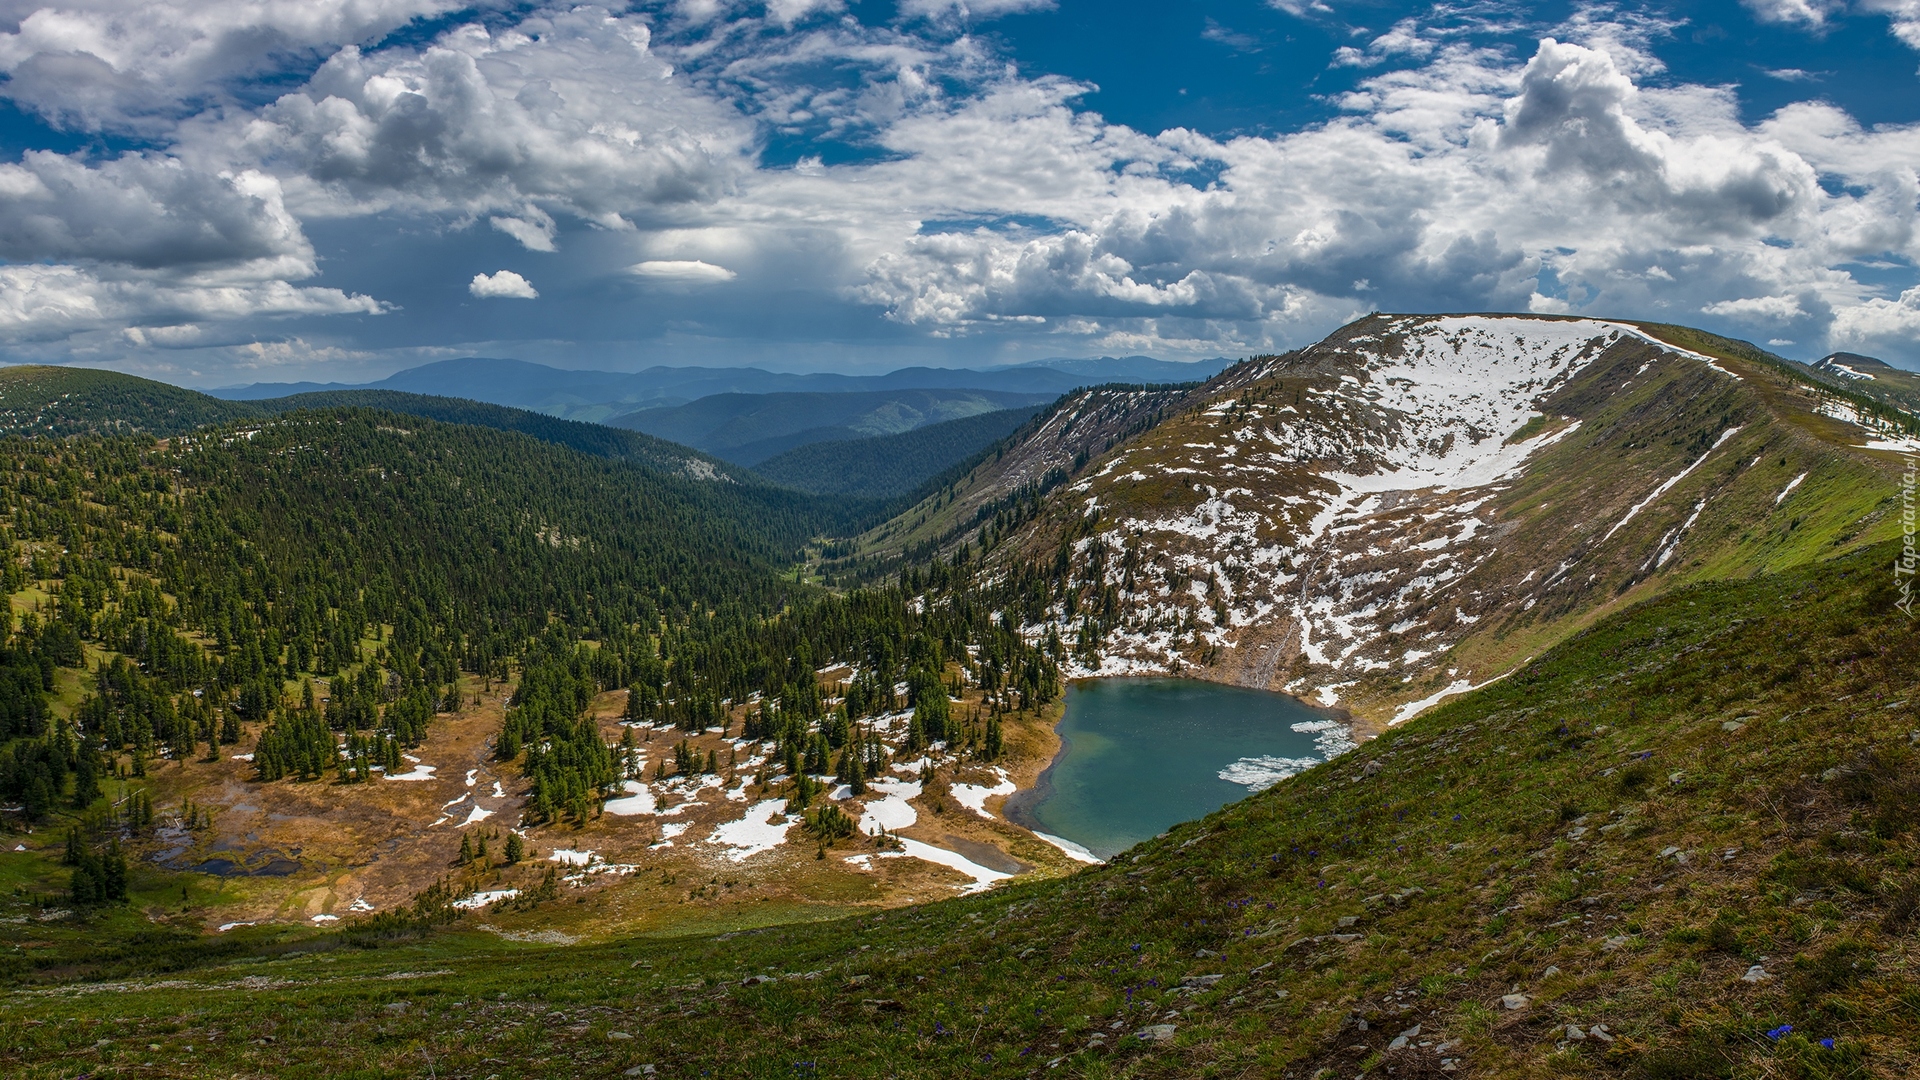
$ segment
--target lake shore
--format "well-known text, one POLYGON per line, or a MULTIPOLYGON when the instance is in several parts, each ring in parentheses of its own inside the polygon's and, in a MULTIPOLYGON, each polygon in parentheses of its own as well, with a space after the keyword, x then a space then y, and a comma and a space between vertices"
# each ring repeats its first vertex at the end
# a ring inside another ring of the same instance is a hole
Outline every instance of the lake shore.
MULTIPOLYGON (((989 809, 1007 822, 1059 846, 1054 840, 1063 840, 1105 859, 1097 849, 1072 838, 1059 836, 1041 821, 1038 810, 1057 794, 1055 781, 1074 754, 1074 742, 1071 735, 1061 730, 1068 718, 1064 698, 1049 731, 1054 750, 1039 769, 1029 767, 1009 771, 1009 778, 1017 785, 1014 792, 996 801, 998 805, 989 809)), ((1348 749, 1356 745, 1364 735, 1352 714, 1343 708, 1324 706, 1276 691, 1254 689, 1214 680, 1189 679, 1181 676, 1149 677, 1126 676, 1114 678, 1087 678, 1071 680, 1069 692, 1107 682, 1176 680, 1232 687, 1282 699, 1316 721, 1327 721, 1338 725, 1344 738, 1336 741, 1348 749)))

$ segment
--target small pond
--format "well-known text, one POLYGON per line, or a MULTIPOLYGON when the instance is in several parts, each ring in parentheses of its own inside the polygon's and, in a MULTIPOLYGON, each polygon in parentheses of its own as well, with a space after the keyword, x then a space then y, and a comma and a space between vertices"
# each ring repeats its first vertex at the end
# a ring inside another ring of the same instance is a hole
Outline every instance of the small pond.
POLYGON ((1010 799, 1008 814, 1027 827, 1071 841, 1106 859, 1181 822, 1196 819, 1350 748, 1345 725, 1286 695, 1188 679, 1130 678, 1080 681, 1068 689, 1064 717, 1057 729, 1064 747, 1037 788, 1010 799))

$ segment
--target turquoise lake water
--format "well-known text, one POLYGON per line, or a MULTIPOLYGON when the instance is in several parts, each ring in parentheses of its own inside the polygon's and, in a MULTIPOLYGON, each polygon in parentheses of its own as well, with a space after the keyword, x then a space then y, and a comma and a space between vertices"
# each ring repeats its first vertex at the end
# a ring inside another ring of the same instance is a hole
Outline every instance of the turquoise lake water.
POLYGON ((1140 678, 1086 680, 1068 688, 1064 718, 1057 729, 1065 744, 1045 783, 1015 809, 1017 820, 1031 828, 1070 840, 1106 859, 1181 822, 1196 819, 1323 760, 1347 746, 1344 726, 1288 696, 1194 680, 1140 678))

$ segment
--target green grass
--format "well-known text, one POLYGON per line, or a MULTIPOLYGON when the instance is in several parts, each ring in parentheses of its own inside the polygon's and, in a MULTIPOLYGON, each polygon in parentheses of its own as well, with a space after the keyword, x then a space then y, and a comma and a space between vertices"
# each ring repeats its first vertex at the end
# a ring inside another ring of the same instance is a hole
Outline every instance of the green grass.
MULTIPOLYGON (((12 1076, 611 1076, 648 1063, 667 1076, 1439 1077, 1443 1057, 1473 1077, 1906 1077, 1919 1065, 1920 757, 1913 744, 1920 629, 1894 610, 1888 546, 1831 562, 1755 579, 1692 586, 1605 619, 1501 683, 1455 700, 1337 760, 1072 878, 1012 886, 976 897, 813 924, 568 948, 513 945, 466 923, 416 939, 380 942, 272 931, 210 939, 197 970, 148 971, 110 946, 96 959, 71 942, 60 966, 16 968, 17 989, 0 1004, 0 1070, 12 1076), (1614 1041, 1565 1039, 1566 1025, 1606 1025, 1614 1041), (1176 1026, 1167 1043, 1128 1037, 1162 1021, 1176 1026), (1175 993, 1181 978, 1219 974, 1213 986, 1175 993), (1418 1023, 1411 1049, 1387 1046, 1418 1023), (1526 1008, 1500 1005, 1517 986, 1526 1008), (1757 963, 1769 979, 1740 980, 1757 963)), ((140 917, 121 912, 102 931, 140 917)))

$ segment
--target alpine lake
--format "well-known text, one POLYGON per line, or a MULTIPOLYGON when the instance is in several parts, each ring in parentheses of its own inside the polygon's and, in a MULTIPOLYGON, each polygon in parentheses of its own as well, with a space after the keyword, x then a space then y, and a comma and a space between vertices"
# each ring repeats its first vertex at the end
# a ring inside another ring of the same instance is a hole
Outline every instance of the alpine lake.
POLYGON ((1173 678, 1103 678, 1077 681, 1068 688, 1064 716, 1056 729, 1063 742, 1059 753, 1036 787, 1010 799, 1007 814, 1024 826, 1079 845, 1104 860, 1183 821, 1194 820, 1312 766, 1350 747, 1345 723, 1290 696, 1203 681, 1173 678))

